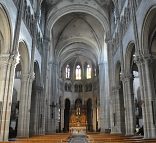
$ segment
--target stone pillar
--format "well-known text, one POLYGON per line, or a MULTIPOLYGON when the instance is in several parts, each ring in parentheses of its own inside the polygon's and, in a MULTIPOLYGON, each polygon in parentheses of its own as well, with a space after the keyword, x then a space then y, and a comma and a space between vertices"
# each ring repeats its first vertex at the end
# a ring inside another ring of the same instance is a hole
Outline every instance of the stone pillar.
POLYGON ((152 110, 152 99, 153 91, 151 91, 155 89, 152 89, 153 85, 153 82, 151 78, 152 78, 150 73, 150 67, 151 57, 149 56, 145 57, 137 56, 135 60, 135 61, 138 66, 140 75, 141 96, 142 100, 142 109, 144 125, 144 138, 154 138, 156 137, 155 126, 153 120, 153 115, 154 117, 152 110))
POLYGON ((21 87, 20 96, 19 111, 18 123, 18 127, 17 136, 20 137, 26 137, 27 120, 26 114, 27 112, 27 101, 28 91, 27 91, 29 84, 29 74, 23 74, 21 80, 21 87))
POLYGON ((134 98, 132 85, 132 81, 133 79, 132 74, 126 74, 128 75, 124 75, 124 77, 122 77, 123 86, 124 92, 124 97, 125 113, 125 121, 126 131, 126 135, 134 135, 135 127, 135 118, 134 103, 134 98))
POLYGON ((40 125, 39 121, 40 123, 40 109, 41 103, 40 105, 41 99, 41 95, 40 91, 41 93, 40 87, 36 86, 36 104, 34 116, 35 116, 35 123, 34 121, 35 125, 35 134, 38 135, 40 134, 40 128, 39 123, 40 125))
POLYGON ((150 79, 152 78, 150 74, 151 73, 150 71, 150 67, 151 57, 144 57, 144 63, 145 71, 143 71, 145 76, 144 78, 142 77, 144 81, 146 87, 145 88, 146 90, 145 91, 144 102, 145 100, 144 104, 145 103, 144 105, 146 110, 146 122, 145 122, 147 125, 147 134, 144 135, 147 135, 143 137, 147 138, 152 138, 156 137, 156 128, 153 121, 153 118, 154 114, 153 116, 152 105, 152 99, 153 91, 151 91, 155 89, 152 89, 153 85, 152 84, 153 81, 150 79))
POLYGON ((4 55, 1 55, 0 58, 0 96, 1 94, 0 99, 0 141, 6 141, 8 140, 9 126, 10 121, 11 107, 12 99, 13 89, 14 75, 15 71, 15 67, 18 61, 17 62, 16 56, 12 56, 8 54, 4 55))
POLYGON ((61 107, 61 129, 63 133, 64 125, 64 107, 61 107))
POLYGON ((111 133, 113 134, 117 134, 115 133, 120 134, 121 132, 121 117, 120 108, 119 95, 119 91, 120 87, 114 87, 113 89, 113 93, 112 97, 113 95, 112 100, 113 98, 112 103, 114 107, 113 106, 113 111, 112 120, 113 118, 112 122, 113 121, 111 128, 111 133))
POLYGON ((26 99, 26 103, 27 101, 26 106, 26 116, 25 114, 26 118, 26 128, 25 137, 29 137, 29 130, 30 118, 30 114, 31 102, 32 88, 32 84, 35 77, 34 71, 33 73, 32 71, 29 75, 29 79, 27 91, 28 95, 26 99))
POLYGON ((101 132, 105 132, 106 131, 104 130, 109 128, 109 124, 107 116, 108 116, 107 113, 108 102, 107 99, 107 94, 105 90, 105 63, 100 63, 99 66, 99 77, 100 93, 100 114, 99 118, 100 122, 101 132))
POLYGON ((127 94, 128 95, 127 91, 128 92, 126 80, 128 77, 126 79, 124 75, 124 78, 122 74, 121 75, 121 79, 123 87, 123 93, 124 99, 124 103, 125 117, 125 135, 128 135, 129 133, 128 129, 129 131, 129 107, 127 105, 128 103, 126 102, 129 102, 127 94))
MULTIPOLYGON (((143 64, 144 66, 142 58, 140 57, 142 56, 136 56, 134 62, 135 60, 136 65, 137 63, 139 73, 140 87, 141 97, 142 103, 144 103, 144 98, 146 88, 145 90, 144 86, 145 87, 144 83, 145 84, 143 80, 144 76, 145 78, 144 72, 145 74, 144 69, 145 71, 143 64)), ((147 112, 145 107, 144 104, 142 104, 142 112, 143 116, 144 128, 144 136, 146 139, 148 135, 147 134, 148 130, 147 132, 147 127, 146 120, 147 122, 146 112, 147 112)))
MULTIPOLYGON (((96 131, 96 120, 97 122, 96 115, 96 105, 93 105, 92 112, 93 110, 93 131, 96 131)), ((93 99, 93 101, 94 101, 94 100, 93 99)), ((95 104, 95 103, 94 102, 94 104, 95 104)))
POLYGON ((53 109, 53 116, 52 121, 52 125, 51 129, 52 127, 52 132, 56 132, 56 125, 57 127, 56 123, 57 125, 56 119, 57 121, 57 114, 56 116, 57 112, 56 104, 57 100, 57 95, 58 91, 57 86, 57 66, 54 62, 52 65, 52 79, 51 83, 52 81, 51 87, 52 93, 51 97, 51 101, 54 103, 54 107, 52 107, 53 109))
MULTIPOLYGON (((131 2, 132 22, 133 21, 134 32, 136 47, 136 56, 137 54, 135 61, 138 66, 138 68, 140 75, 140 86, 141 96, 143 101, 142 102, 143 119, 144 123, 144 138, 151 138, 156 137, 156 129, 153 123, 152 104, 151 105, 152 99, 152 88, 151 90, 152 84, 152 80, 149 78, 151 78, 149 65, 150 57, 142 57, 142 54, 139 52, 144 48, 143 46, 141 50, 141 46, 139 44, 138 28, 136 14, 137 9, 136 8, 136 1, 134 0, 129 1, 131 2)), ((145 54, 149 56, 147 51, 145 54)))
POLYGON ((38 99, 36 99, 37 102, 35 116, 36 120, 35 118, 36 130, 36 134, 39 135, 43 134, 42 129, 43 129, 42 124, 43 126, 43 120, 42 122, 43 118, 42 116, 41 118, 41 114, 43 117, 43 105, 42 107, 44 99, 43 98, 42 91, 42 87, 38 86, 36 86, 36 95, 38 99))
POLYGON ((49 70, 48 75, 48 85, 47 83, 48 88, 47 91, 48 89, 47 96, 47 129, 46 130, 48 131, 46 131, 48 134, 52 132, 52 128, 51 130, 52 126, 52 113, 51 108, 52 100, 51 102, 52 90, 52 86, 51 88, 52 84, 52 63, 50 62, 48 66, 48 72, 49 70))
POLYGON ((113 64, 113 59, 112 61, 113 57, 112 59, 113 55, 113 43, 111 39, 111 37, 109 31, 106 35, 106 39, 105 40, 107 44, 107 53, 108 57, 107 55, 108 61, 107 59, 108 63, 108 67, 107 71, 108 71, 107 77, 108 81, 107 80, 108 86, 107 84, 108 88, 108 98, 109 102, 108 107, 108 111, 106 112, 109 112, 108 120, 110 125, 109 124, 109 128, 111 128, 112 119, 114 118, 111 118, 111 115, 113 115, 112 110, 113 112, 113 107, 111 98, 112 96, 112 87, 114 79, 113 76, 114 75, 113 70, 114 72, 113 67, 114 69, 113 64))
POLYGON ((44 99, 45 97, 43 95, 43 88, 41 87, 39 87, 40 91, 40 124, 39 122, 40 130, 40 134, 42 134, 43 136, 44 132, 44 110, 45 112, 44 105, 44 99), (41 117, 41 115, 42 115, 42 116, 41 117))

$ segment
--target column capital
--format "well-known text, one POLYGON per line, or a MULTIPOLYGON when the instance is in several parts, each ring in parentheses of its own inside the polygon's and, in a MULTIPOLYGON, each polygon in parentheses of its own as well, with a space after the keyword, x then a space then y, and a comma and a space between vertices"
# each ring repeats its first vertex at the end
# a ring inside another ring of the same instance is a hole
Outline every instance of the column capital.
POLYGON ((9 63, 15 66, 19 63, 20 59, 19 57, 21 56, 18 54, 14 54, 16 55, 10 55, 9 63))
POLYGON ((122 75, 121 74, 121 78, 122 82, 125 82, 133 78, 133 74, 131 73, 126 73, 122 75))
POLYGON ((144 63, 144 60, 142 56, 140 55, 136 55, 134 58, 134 63, 137 63, 135 64, 140 65, 144 63))
POLYGON ((35 73, 33 72, 29 74, 30 81, 31 79, 33 81, 35 78, 35 73))
POLYGON ((150 54, 146 54, 142 55, 139 55, 134 57, 134 62, 138 65, 143 64, 149 62, 147 63, 152 63, 153 59, 152 55, 150 54))
POLYGON ((15 55, 5 54, 1 54, 0 57, 0 64, 1 66, 4 65, 10 64, 16 66, 17 63, 18 65, 19 61, 19 55, 15 55))

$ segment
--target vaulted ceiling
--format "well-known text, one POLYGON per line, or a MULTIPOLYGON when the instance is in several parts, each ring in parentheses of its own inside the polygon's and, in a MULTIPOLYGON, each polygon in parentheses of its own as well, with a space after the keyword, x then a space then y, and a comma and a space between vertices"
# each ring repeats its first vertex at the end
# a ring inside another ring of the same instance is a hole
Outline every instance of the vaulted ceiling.
POLYGON ((106 19, 106 23, 110 22, 109 21, 109 7, 111 3, 111 0, 46 0, 47 6, 48 6, 47 11, 47 22, 54 15, 58 12, 67 7, 69 8, 76 5, 79 10, 79 6, 87 9, 91 8, 90 12, 84 12, 84 10, 81 11, 81 7, 78 12, 75 12, 72 8, 71 12, 65 13, 67 14, 62 14, 52 25, 51 31, 52 39, 52 47, 54 50, 54 55, 56 58, 57 62, 61 65, 65 64, 69 62, 78 61, 76 60, 81 58, 79 57, 84 57, 84 59, 87 59, 92 62, 96 65, 99 61, 101 54, 103 54, 103 49, 105 45, 105 40, 106 32, 108 29, 104 27, 104 25, 100 22, 95 13, 95 11, 100 14, 106 19))

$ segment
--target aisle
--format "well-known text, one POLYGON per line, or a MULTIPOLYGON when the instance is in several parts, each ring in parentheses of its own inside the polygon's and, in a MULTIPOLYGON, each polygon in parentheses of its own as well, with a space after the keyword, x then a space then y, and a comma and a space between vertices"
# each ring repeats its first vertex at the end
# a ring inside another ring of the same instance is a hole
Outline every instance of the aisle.
POLYGON ((77 136, 72 136, 69 142, 70 143, 88 143, 88 142, 85 136, 81 135, 75 135, 77 136))

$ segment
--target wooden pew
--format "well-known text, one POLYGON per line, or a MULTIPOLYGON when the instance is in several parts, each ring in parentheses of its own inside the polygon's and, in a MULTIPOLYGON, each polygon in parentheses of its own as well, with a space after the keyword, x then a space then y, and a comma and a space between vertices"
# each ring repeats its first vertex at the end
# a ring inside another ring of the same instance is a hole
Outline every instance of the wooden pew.
MULTIPOLYGON (((67 143, 69 139, 70 134, 52 134, 54 135, 49 135, 35 136, 28 138, 17 138, 16 141, 11 141, 8 143, 67 143)), ((2 142, 5 143, 7 142, 2 142)))
POLYGON ((88 137, 91 143, 99 143, 110 142, 117 143, 124 142, 122 143, 129 142, 142 142, 142 137, 137 138, 139 137, 132 138, 132 136, 126 136, 119 134, 107 134, 101 133, 97 134, 98 133, 94 134, 88 134, 88 137))

